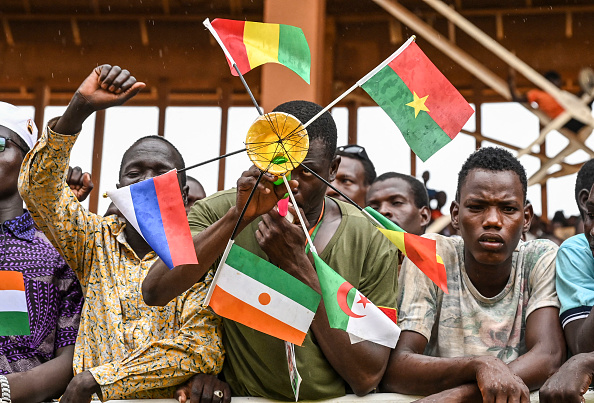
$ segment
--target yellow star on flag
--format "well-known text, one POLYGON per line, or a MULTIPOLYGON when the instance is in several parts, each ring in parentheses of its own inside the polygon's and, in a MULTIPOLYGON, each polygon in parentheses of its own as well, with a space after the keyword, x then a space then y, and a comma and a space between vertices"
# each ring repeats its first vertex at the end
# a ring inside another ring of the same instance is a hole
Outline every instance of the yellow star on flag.
POLYGON ((425 103, 428 97, 428 95, 422 98, 419 98, 417 94, 413 91, 414 100, 412 102, 405 104, 415 109, 415 118, 417 117, 420 110, 424 111, 429 112, 429 110, 426 106, 425 103))

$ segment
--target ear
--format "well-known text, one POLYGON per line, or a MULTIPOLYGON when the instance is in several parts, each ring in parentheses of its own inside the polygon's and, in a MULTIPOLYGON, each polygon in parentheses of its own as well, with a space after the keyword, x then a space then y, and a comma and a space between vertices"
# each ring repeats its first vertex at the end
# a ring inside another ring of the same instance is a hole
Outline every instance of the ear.
POLYGON ((590 195, 590 191, 586 189, 583 189, 579 191, 577 199, 578 207, 581 212, 585 212, 586 210, 585 204, 590 195))
POLYGON ((534 214, 532 205, 529 203, 525 205, 524 210, 524 218, 523 233, 527 233, 529 231, 534 214))
POLYGON ((452 226, 455 230, 460 231, 459 224, 459 206, 458 202, 454 200, 451 205, 450 207, 451 221, 452 226))
POLYGON ((336 155, 333 159, 330 166, 329 178, 329 182, 331 182, 335 180, 338 168, 340 164, 341 160, 341 156, 336 155))
POLYGON ((188 202, 189 187, 190 186, 186 184, 181 190, 182 197, 184 206, 186 206, 188 202))
POLYGON ((428 206, 423 206, 419 211, 419 212, 421 219, 421 227, 424 228, 430 223, 431 217, 431 211, 428 206))

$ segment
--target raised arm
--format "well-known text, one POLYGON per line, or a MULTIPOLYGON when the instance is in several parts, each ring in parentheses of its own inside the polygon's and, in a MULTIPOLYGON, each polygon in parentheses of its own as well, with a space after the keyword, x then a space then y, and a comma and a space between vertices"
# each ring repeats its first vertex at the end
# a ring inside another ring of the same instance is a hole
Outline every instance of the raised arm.
MULTIPOLYGON (((244 172, 237 182, 237 198, 236 205, 230 208, 224 216, 193 237, 194 244, 199 264, 178 266, 171 270, 159 259, 154 263, 142 284, 142 292, 145 303, 151 306, 157 305, 162 306, 191 287, 203 277, 215 262, 222 254, 230 238, 241 211, 247 200, 260 172, 256 167, 252 166, 248 171, 244 172)), ((278 178, 266 173, 262 178, 250 203, 238 230, 238 234, 256 218, 269 211, 275 206, 278 200, 284 196, 286 189, 284 185, 276 186, 272 183, 278 178)), ((291 186, 296 186, 296 182, 290 181, 291 186)))
POLYGON ((528 102, 528 101, 525 95, 522 95, 517 92, 516 81, 516 75, 515 70, 514 70, 510 68, 508 78, 508 87, 513 101, 516 102, 524 103, 528 102))

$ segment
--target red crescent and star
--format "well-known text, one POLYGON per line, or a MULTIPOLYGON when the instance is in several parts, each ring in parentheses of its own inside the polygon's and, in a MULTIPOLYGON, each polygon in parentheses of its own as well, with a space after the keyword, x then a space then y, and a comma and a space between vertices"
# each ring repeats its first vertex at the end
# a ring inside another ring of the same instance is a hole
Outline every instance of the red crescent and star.
MULTIPOLYGON (((349 283, 346 280, 339 288, 337 292, 337 301, 339 306, 345 314, 351 317, 356 318, 361 318, 367 315, 359 315, 354 313, 349 307, 347 301, 347 296, 350 290, 354 287, 349 283)), ((370 302, 367 298, 361 295, 361 299, 357 303, 362 303, 365 309, 366 304, 370 302)))

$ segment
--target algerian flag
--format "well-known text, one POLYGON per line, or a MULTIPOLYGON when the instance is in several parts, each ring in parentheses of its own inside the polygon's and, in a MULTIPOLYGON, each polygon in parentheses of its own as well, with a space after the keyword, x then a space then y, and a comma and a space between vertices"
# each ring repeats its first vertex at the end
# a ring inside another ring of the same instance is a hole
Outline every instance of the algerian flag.
POLYGON ((327 313, 330 327, 345 330, 349 335, 352 343, 367 340, 392 348, 396 346, 400 333, 400 329, 390 318, 330 267, 316 254, 312 253, 314 258, 325 306, 327 313))
POLYGON ((207 302, 217 314, 267 334, 301 346, 320 302, 321 296, 311 288, 279 268, 248 251, 236 245, 230 240, 212 285, 207 302))
POLYGON ((21 272, 11 271, 0 271, 0 336, 25 335, 30 335, 30 327, 29 322, 28 307, 26 299, 23 275, 21 272))

